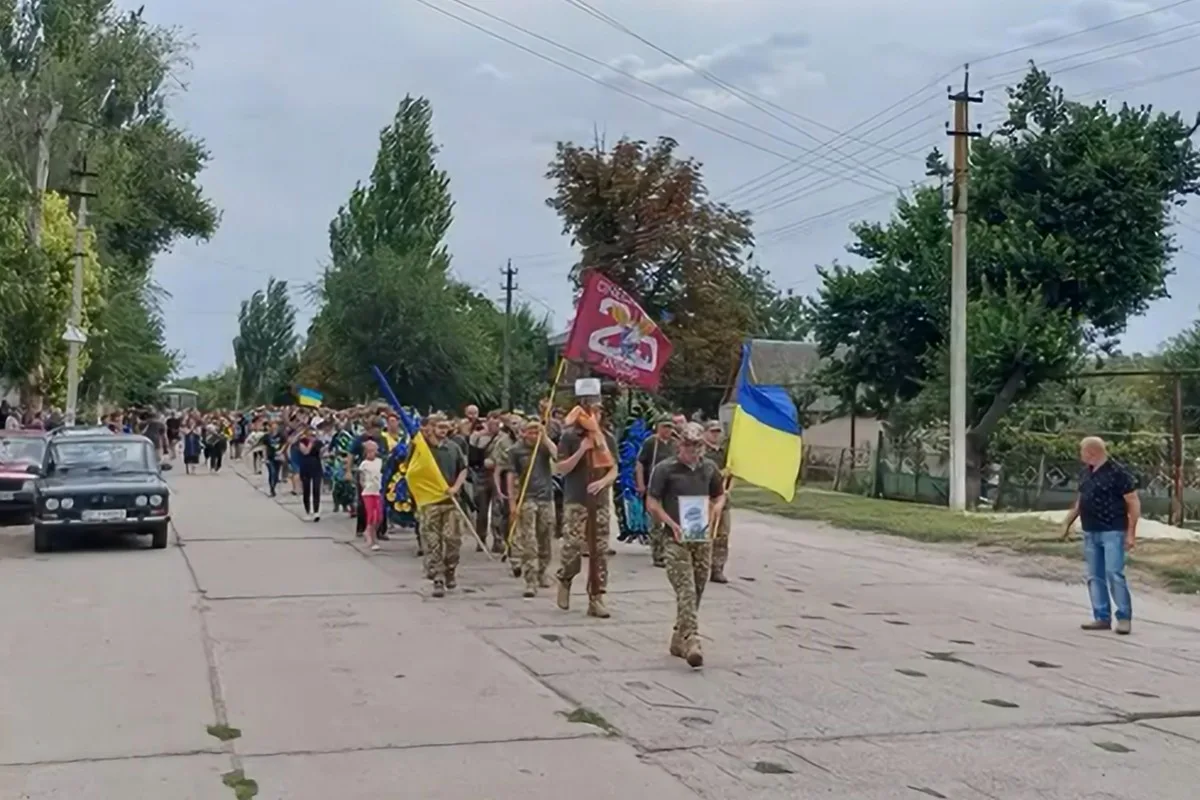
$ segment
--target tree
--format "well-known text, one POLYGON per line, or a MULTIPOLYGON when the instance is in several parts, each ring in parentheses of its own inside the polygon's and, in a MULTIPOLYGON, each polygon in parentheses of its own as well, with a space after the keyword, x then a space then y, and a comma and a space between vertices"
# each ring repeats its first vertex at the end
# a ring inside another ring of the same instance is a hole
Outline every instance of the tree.
MULTIPOLYGON (((1162 366, 1169 370, 1200 370, 1200 320, 1196 320, 1192 325, 1167 341, 1162 349, 1161 358, 1162 366)), ((1185 408, 1184 421, 1186 431, 1193 434, 1200 431, 1200 420, 1197 416, 1196 409, 1200 408, 1200 374, 1184 374, 1180 376, 1182 403, 1185 408)), ((1174 390, 1173 380, 1157 381, 1155 395, 1161 408, 1171 408, 1174 390)))
MULTIPOLYGON (((83 376, 82 392, 93 400, 102 395, 121 402, 148 398, 174 367, 174 355, 165 348, 158 291, 149 277, 153 257, 181 236, 207 238, 216 227, 216 213, 194 182, 208 157, 201 144, 174 128, 166 117, 166 84, 175 78, 184 50, 175 32, 145 22, 141 10, 125 13, 111 0, 0 0, 0 191, 20 204, 28 248, 23 257, 34 258, 43 246, 42 210, 48 187, 75 188, 72 170, 84 166, 100 175, 90 187, 99 192, 88 210, 104 275, 101 282, 104 299, 91 322, 91 335, 84 351, 90 363, 83 376)), ((42 359, 35 359, 35 368, 24 382, 28 402, 38 403, 42 389, 42 359)), ((62 326, 53 335, 31 343, 34 348, 53 348, 62 326)), ((32 276, 37 270, 17 269, 18 276, 32 276)))
POLYGON ((280 386, 290 384, 296 368, 296 353, 299 341, 295 331, 295 309, 288 295, 288 283, 271 278, 265 290, 256 290, 248 300, 242 302, 239 313, 239 332, 233 343, 236 367, 240 377, 242 403, 251 405, 271 401, 280 393, 280 386))
POLYGON ((198 392, 197 405, 201 410, 221 410, 235 408, 238 391, 238 371, 236 367, 227 366, 206 375, 181 378, 173 382, 174 386, 198 392))
MULTIPOLYGON (((1077 367, 1085 351, 1109 349, 1129 318, 1145 311, 1149 303, 1164 296, 1173 244, 1167 228, 1170 210, 1200 189, 1200 160, 1188 137, 1196 130, 1176 115, 1155 114, 1149 107, 1110 109, 1068 101, 1046 74, 1034 68, 1009 94, 1009 119, 995 132, 979 140, 971 155, 970 253, 968 283, 968 497, 977 497, 980 469, 987 459, 987 440, 1013 403, 1077 367)), ((949 226, 940 191, 921 187, 900 201, 890 222, 853 225, 856 240, 848 249, 870 263, 858 270, 836 264, 820 270, 822 285, 810 308, 816 338, 826 359, 844 344, 849 352, 826 368, 824 378, 835 392, 860 391, 871 409, 881 414, 921 397, 932 420, 946 420, 949 298, 949 226)))
POLYGON ((601 142, 590 148, 561 141, 546 176, 555 183, 555 192, 546 202, 561 216, 564 231, 583 252, 571 275, 578 288, 583 269, 597 269, 637 297, 651 318, 660 321, 676 352, 667 368, 664 389, 679 404, 712 408, 718 403, 743 339, 771 327, 771 307, 780 299, 763 272, 747 265, 746 252, 753 240, 750 215, 710 200, 703 180, 701 163, 676 156, 678 142, 664 136, 652 144, 622 138, 609 150, 601 142))
MULTIPOLYGON (((453 277, 444 238, 453 218, 448 175, 437 167, 431 105, 423 98, 405 97, 392 122, 380 135, 380 146, 369 183, 357 185, 330 225, 331 262, 312 293, 319 306, 301 359, 300 374, 336 398, 357 399, 377 391, 370 367, 375 364, 385 373, 400 399, 417 406, 453 407, 469 401, 494 404, 499 398, 503 318, 493 302, 453 277)), ((530 375, 533 351, 545 352, 546 327, 534 323, 527 309, 518 309, 513 321, 514 387, 537 385, 530 375)))

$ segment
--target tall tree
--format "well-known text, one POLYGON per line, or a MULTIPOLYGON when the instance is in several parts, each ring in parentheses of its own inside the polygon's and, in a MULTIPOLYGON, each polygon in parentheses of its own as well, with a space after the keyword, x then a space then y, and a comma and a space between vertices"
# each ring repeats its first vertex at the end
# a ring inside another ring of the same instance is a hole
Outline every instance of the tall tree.
POLYGON ((547 173, 556 190, 546 203, 561 216, 564 231, 583 252, 571 275, 578 286, 583 269, 597 269, 636 296, 651 317, 657 320, 676 348, 665 374, 664 390, 675 402, 690 407, 716 407, 745 337, 770 332, 779 295, 763 271, 748 264, 747 255, 753 241, 750 214, 710 200, 699 161, 677 156, 678 142, 665 136, 653 143, 623 139, 607 149, 603 143, 588 147, 561 141, 547 173))
MULTIPOLYGON (((969 497, 977 497, 980 468, 986 462, 988 438, 1011 405, 1044 383, 1069 373, 1088 349, 1109 347, 1128 321, 1164 295, 1173 245, 1168 225, 1170 211, 1200 189, 1200 160, 1189 138, 1196 128, 1179 117, 1126 106, 1116 110, 1068 101, 1045 72, 1034 69, 1009 94, 1008 119, 997 131, 979 140, 972 152, 968 293, 969 416, 968 455, 969 497)), ((831 364, 824 376, 836 392, 863 391, 873 409, 882 413, 924 394, 934 419, 946 420, 949 300, 949 226, 939 190, 919 189, 900 201, 890 222, 854 225, 851 252, 870 262, 858 270, 836 264, 821 271, 822 285, 811 309, 815 336, 826 359, 844 344, 849 355, 831 364)))
POLYGON ((288 294, 288 283, 271 278, 265 290, 256 290, 248 300, 242 302, 239 314, 239 332, 233 343, 235 361, 240 378, 241 395, 244 403, 253 404, 271 401, 280 393, 280 387, 291 382, 296 366, 295 362, 299 339, 295 331, 295 309, 288 294))
MULTIPOLYGON (((185 51, 175 32, 149 24, 140 11, 122 11, 113 0, 0 0, 0 185, 20 199, 29 249, 24 258, 36 258, 42 247, 42 209, 47 187, 74 188, 71 170, 83 166, 101 175, 90 187, 99 193, 88 208, 104 273, 104 300, 91 322, 92 336, 84 351, 91 360, 82 384, 86 396, 126 400, 149 397, 174 366, 174 355, 165 349, 157 291, 149 277, 153 257, 179 237, 206 237, 214 231, 218 215, 194 182, 208 157, 201 144, 173 127, 166 116, 167 83, 176 78, 185 51)), ((26 387, 33 398, 42 391, 40 370, 34 370, 26 387)), ((40 346, 53 347, 49 338, 40 346)), ((37 271, 18 270, 24 276, 37 271)))

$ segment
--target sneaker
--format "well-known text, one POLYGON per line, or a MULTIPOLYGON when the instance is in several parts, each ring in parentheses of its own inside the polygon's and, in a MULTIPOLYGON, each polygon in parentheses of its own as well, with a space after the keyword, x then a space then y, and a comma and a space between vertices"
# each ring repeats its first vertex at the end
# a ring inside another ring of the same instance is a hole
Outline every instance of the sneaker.
POLYGON ((434 584, 432 594, 433 598, 441 598, 445 596, 446 588, 444 582, 440 580, 434 580, 434 584))
POLYGON ((313 517, 311 513, 307 512, 306 511, 304 517, 305 521, 311 522, 313 521, 313 517))
POLYGON ((1118 635, 1129 635, 1131 632, 1131 620, 1117 620, 1114 630, 1118 635))
POLYGON ((319 513, 313 515, 313 522, 320 522, 321 517, 319 513))
POLYGON ((1093 621, 1085 623, 1080 626, 1082 630, 1089 631, 1093 631, 1110 630, 1112 624, 1107 620, 1093 620, 1093 621))
POLYGON ((382 547, 378 544, 374 544, 370 546, 370 550, 374 552, 376 552, 381 551, 382 547))
POLYGON ((690 667, 698 668, 703 666, 703 656, 698 636, 693 636, 689 641, 687 645, 685 658, 690 667))

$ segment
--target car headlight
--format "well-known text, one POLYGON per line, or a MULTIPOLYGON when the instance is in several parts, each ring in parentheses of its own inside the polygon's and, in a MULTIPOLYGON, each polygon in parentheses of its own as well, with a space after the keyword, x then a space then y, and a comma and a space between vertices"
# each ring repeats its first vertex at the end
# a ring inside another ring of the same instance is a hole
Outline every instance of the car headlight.
POLYGON ((68 497, 61 500, 61 505, 62 509, 67 510, 71 509, 74 504, 73 498, 68 497))
POLYGON ((22 483, 21 490, 23 492, 32 492, 34 488, 34 483, 31 479, 22 483))
POLYGON ((53 511, 58 509, 60 505, 59 500, 55 498, 51 497, 45 501, 45 508, 48 510, 53 511))
POLYGON ((148 503, 148 498, 144 495, 140 495, 135 498, 135 505, 138 507, 145 507, 148 503))
POLYGON ((163 500, 162 496, 158 495, 151 495, 149 498, 149 504, 153 507, 159 507, 163 504, 163 500))

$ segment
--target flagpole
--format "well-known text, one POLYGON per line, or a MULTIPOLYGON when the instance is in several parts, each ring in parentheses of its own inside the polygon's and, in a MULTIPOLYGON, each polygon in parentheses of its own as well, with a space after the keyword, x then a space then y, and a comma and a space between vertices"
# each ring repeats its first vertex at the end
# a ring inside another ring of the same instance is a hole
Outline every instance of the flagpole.
POLYGON ((548 436, 548 423, 552 413, 555 395, 567 362, 565 358, 560 357, 553 381, 549 391, 547 407, 542 416, 542 432, 535 444, 523 477, 520 491, 515 509, 510 522, 506 538, 504 553, 501 559, 502 563, 506 561, 511 550, 513 535, 517 526, 517 521, 523 504, 535 461, 542 442, 542 436, 548 436))

